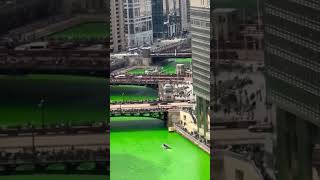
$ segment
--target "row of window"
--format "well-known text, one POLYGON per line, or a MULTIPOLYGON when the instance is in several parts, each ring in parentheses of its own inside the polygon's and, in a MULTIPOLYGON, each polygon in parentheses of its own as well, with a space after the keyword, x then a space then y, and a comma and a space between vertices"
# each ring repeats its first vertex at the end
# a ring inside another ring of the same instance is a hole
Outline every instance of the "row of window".
POLYGON ((265 32, 269 33, 273 35, 277 36, 292 42, 300 45, 311 49, 315 51, 320 52, 320 43, 306 38, 300 35, 287 31, 271 25, 267 25, 265 28, 265 32))
POLYGON ((201 20, 199 19, 193 19, 192 18, 191 23, 193 26, 197 26, 203 28, 207 28, 209 31, 210 27, 210 22, 201 20))
POLYGON ((198 57, 200 56, 193 56, 192 59, 192 65, 197 64, 202 65, 200 66, 206 67, 210 66, 210 61, 206 61, 200 58, 198 57))
POLYGON ((316 62, 311 61, 308 59, 293 53, 279 47, 277 47, 268 43, 266 43, 266 46, 265 51, 269 53, 277 56, 292 62, 304 67, 308 68, 314 71, 319 73, 320 71, 320 64, 316 62))
POLYGON ((315 0, 289 0, 289 1, 297 3, 305 6, 311 8, 318 10, 320 10, 320 6, 319 1, 315 0))
POLYGON ((210 69, 209 67, 204 69, 205 68, 202 68, 196 65, 194 65, 193 68, 193 72, 194 72, 201 75, 202 76, 201 78, 202 80, 207 82, 209 85, 210 81, 210 69))
POLYGON ((210 18, 210 13, 208 12, 193 10, 191 10, 191 15, 197 17, 201 17, 210 18))
POLYGON ((284 10, 271 5, 266 5, 266 13, 279 17, 286 20, 312 29, 318 31, 320 31, 320 23, 305 16, 301 16, 301 15, 284 10))
POLYGON ((209 44, 207 43, 202 42, 204 41, 199 41, 201 42, 193 40, 192 42, 192 46, 203 47, 210 47, 210 42, 209 44))
POLYGON ((209 45, 210 43, 210 39, 209 35, 207 36, 200 35, 195 33, 194 31, 192 34, 192 41, 195 40, 202 40, 204 42, 208 42, 209 45))
POLYGON ((271 93, 272 100, 277 102, 278 103, 283 105, 286 106, 290 105, 293 108, 301 113, 306 115, 310 117, 310 116, 314 119, 318 121, 320 120, 320 115, 318 109, 320 108, 313 108, 312 106, 308 106, 305 104, 294 99, 295 98, 290 97, 278 92, 273 90, 271 93))
POLYGON ((192 50, 194 50, 201 53, 201 54, 208 55, 210 54, 210 47, 208 46, 197 46, 196 44, 192 44, 192 50))
POLYGON ((294 86, 305 90, 306 91, 315 95, 320 96, 320 88, 316 86, 315 86, 311 83, 304 81, 297 77, 290 74, 287 74, 282 71, 280 71, 272 67, 268 67, 268 71, 267 71, 270 76, 274 77, 294 86))
POLYGON ((209 66, 210 62, 210 56, 208 55, 203 56, 203 55, 193 52, 192 54, 192 58, 197 60, 198 61, 205 63, 208 63, 209 66))
POLYGON ((202 81, 200 80, 202 79, 197 78, 199 79, 195 78, 193 82, 194 84, 194 86, 200 87, 205 90, 209 92, 210 92, 210 84, 206 83, 202 81))
POLYGON ((210 29, 199 28, 194 26, 191 27, 191 32, 201 33, 202 34, 206 35, 210 35, 210 31, 211 33, 210 29))
POLYGON ((199 96, 208 100, 210 100, 210 91, 207 91, 203 89, 196 86, 195 86, 193 90, 194 90, 194 93, 198 96, 199 96))
POLYGON ((271 86, 271 90, 274 90, 280 93, 284 94, 289 97, 294 98, 295 100, 305 104, 306 105, 312 107, 317 107, 315 106, 319 105, 320 99, 320 97, 311 93, 307 92, 301 88, 294 86, 294 85, 287 82, 285 82, 273 76, 268 76, 267 81, 268 86, 266 87, 270 88, 271 86))
POLYGON ((266 65, 270 66, 269 65, 276 68, 276 69, 280 69, 282 73, 286 73, 287 75, 291 75, 294 77, 298 77, 294 79, 297 79, 298 81, 302 81, 303 83, 308 84, 314 88, 315 89, 319 89, 320 87, 320 73, 314 71, 298 65, 296 64, 276 56, 267 54, 266 56, 268 59, 268 64, 266 65))

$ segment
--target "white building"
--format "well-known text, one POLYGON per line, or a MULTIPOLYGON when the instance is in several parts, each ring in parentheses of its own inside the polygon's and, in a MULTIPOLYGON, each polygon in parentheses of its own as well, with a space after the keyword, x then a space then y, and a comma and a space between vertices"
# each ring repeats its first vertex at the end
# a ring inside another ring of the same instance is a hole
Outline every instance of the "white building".
POLYGON ((180 9, 181 13, 180 11, 181 23, 181 30, 184 31, 189 31, 190 29, 190 0, 180 0, 180 9))
POLYGON ((192 28, 191 32, 192 36, 192 68, 194 93, 196 97, 196 109, 197 123, 199 130, 199 135, 206 137, 210 132, 210 120, 208 116, 209 115, 210 99, 210 68, 211 66, 210 59, 210 7, 209 0, 191 0, 191 24, 192 28))
POLYGON ((152 16, 152 7, 151 0, 125 0, 124 7, 125 26, 125 30, 127 38, 127 43, 129 48, 141 47, 142 46, 146 45, 150 45, 153 43, 153 39, 152 16))

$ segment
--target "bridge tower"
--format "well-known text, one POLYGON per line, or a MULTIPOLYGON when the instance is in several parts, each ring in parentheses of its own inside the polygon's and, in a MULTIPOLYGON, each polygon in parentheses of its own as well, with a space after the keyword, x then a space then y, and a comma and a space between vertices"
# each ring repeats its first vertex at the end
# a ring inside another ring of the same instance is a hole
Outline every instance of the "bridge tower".
POLYGON ((170 128, 168 127, 173 127, 174 122, 175 123, 178 123, 180 119, 180 110, 178 109, 169 109, 168 112, 167 127, 170 128))

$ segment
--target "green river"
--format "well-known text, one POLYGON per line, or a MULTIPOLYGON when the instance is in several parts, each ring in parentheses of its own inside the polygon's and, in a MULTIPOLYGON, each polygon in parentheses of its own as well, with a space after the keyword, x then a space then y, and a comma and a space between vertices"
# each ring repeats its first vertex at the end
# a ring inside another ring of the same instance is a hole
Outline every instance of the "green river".
MULTIPOLYGON (((110 137, 111 149, 110 155, 111 160, 110 179, 115 180, 209 180, 210 174, 210 159, 209 155, 177 133, 169 133, 165 127, 162 121, 152 118, 115 117, 110 121, 117 124, 111 124, 111 133, 110 137), (163 143, 169 144, 172 148, 171 150, 165 150, 161 147, 163 143)), ((32 123, 37 125, 41 124, 41 112, 38 105, 41 99, 45 99, 44 108, 46 124, 63 123, 71 122, 75 123, 93 121, 103 121, 108 113, 105 111, 106 97, 108 90, 105 85, 105 79, 89 77, 66 76, 56 75, 30 75, 26 76, 0 76, 0 97, 1 101, 0 108, 0 125, 17 125, 21 124, 32 123)), ((137 88, 136 86, 120 86, 111 89, 112 94, 110 99, 119 100, 119 94, 126 92, 124 99, 128 100, 134 96, 140 99, 148 97, 157 98, 155 90, 144 87, 137 88), (145 93, 140 94, 141 90, 145 93)), ((46 175, 24 176, 1 176, 0 180, 54 180, 58 179, 65 180, 96 180, 109 179, 105 176, 89 176, 81 175, 77 176, 59 175, 46 175)))
POLYGON ((178 134, 168 132, 163 123, 159 120, 140 118, 133 122, 132 118, 125 118, 124 122, 119 122, 119 118, 111 119, 110 152, 111 164, 110 175, 111 179, 118 180, 210 180, 210 156, 198 147, 178 134), (165 150, 162 146, 164 143, 169 145, 173 149, 165 150))

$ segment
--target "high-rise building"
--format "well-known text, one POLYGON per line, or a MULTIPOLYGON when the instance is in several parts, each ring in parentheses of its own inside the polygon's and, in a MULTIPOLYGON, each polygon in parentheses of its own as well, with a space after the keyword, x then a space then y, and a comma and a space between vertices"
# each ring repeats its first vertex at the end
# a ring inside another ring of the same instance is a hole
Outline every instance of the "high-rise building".
POLYGON ((163 37, 164 29, 164 20, 163 9, 164 11, 163 4, 163 0, 153 0, 152 3, 152 14, 153 32, 153 37, 156 38, 161 38, 163 37))
POLYGON ((125 37, 124 24, 123 5, 123 1, 121 0, 111 0, 110 3, 110 17, 111 21, 110 26, 110 48, 111 52, 118 52, 126 49, 126 41, 125 37))
POLYGON ((137 1, 129 0, 125 0, 124 6, 125 28, 127 38, 128 48, 134 48, 152 44, 153 42, 152 13, 152 5, 151 0, 143 0, 137 1))
POLYGON ((189 31, 190 29, 190 0, 180 0, 180 9, 181 25, 181 31, 189 31))
POLYGON ((197 123, 199 130, 199 134, 206 137, 209 133, 210 124, 209 126, 210 117, 209 119, 210 95, 210 7, 209 0, 191 0, 191 18, 192 50, 192 57, 193 85, 194 93, 196 97, 196 109, 197 123))
POLYGON ((319 151, 316 150, 317 144, 320 144, 320 61, 320 5, 318 1, 304 0, 266 0, 264 5, 265 43, 265 58, 267 81, 267 98, 277 107, 276 122, 276 130, 275 134, 276 140, 275 147, 277 179, 286 180, 298 179, 311 180, 314 173, 311 169, 317 169, 319 175, 320 168, 318 163, 319 151))

